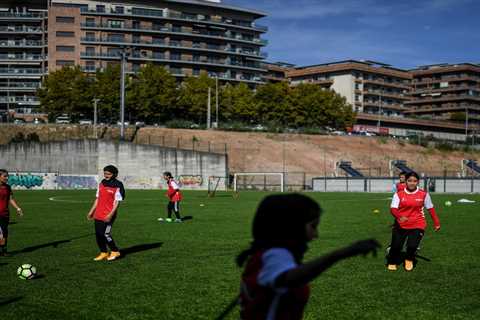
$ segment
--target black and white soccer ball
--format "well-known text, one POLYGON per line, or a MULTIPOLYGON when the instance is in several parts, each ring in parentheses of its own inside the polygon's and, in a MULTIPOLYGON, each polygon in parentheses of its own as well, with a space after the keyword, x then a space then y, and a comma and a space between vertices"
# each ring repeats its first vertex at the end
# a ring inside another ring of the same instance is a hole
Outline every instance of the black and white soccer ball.
POLYGON ((33 279, 37 274, 37 272, 36 267, 35 267, 30 264, 22 264, 17 270, 17 274, 20 279, 27 280, 33 279))

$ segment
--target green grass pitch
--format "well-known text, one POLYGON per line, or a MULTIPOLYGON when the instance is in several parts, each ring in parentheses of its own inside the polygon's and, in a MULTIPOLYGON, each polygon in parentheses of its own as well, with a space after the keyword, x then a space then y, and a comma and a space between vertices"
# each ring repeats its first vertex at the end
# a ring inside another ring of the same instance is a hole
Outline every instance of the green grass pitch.
MULTIPOLYGON (((185 192, 182 214, 195 216, 193 220, 180 224, 159 223, 156 218, 165 216, 166 199, 163 191, 137 191, 129 190, 113 230, 113 235, 119 246, 128 252, 123 259, 112 262, 92 262, 97 252, 92 223, 85 218, 94 197, 94 191, 18 191, 14 194, 26 213, 23 218, 13 217, 10 228, 9 257, 0 257, 0 316, 5 319, 214 319, 238 292, 240 271, 234 264, 235 255, 249 243, 251 220, 257 204, 267 193, 243 192, 237 200, 227 193, 219 193, 213 198, 206 198, 206 192, 185 192), (16 277, 16 268, 24 263, 30 263, 37 267, 39 278, 27 282, 16 277)), ((313 282, 310 301, 305 312, 305 319, 480 319, 480 278, 479 195, 432 195, 442 223, 442 231, 434 235, 429 217, 429 227, 422 244, 421 255, 430 258, 431 262, 420 260, 414 272, 408 273, 402 269, 389 273, 384 266, 384 247, 377 257, 359 257, 340 262, 313 282), (459 204, 455 201, 461 198, 477 200, 476 204, 459 204), (447 200, 454 202, 450 208, 442 204, 447 200)), ((389 194, 310 193, 326 209, 319 228, 320 238, 310 244, 306 260, 362 238, 375 237, 385 246, 390 238, 389 194), (379 215, 372 212, 376 208, 380 209, 379 215)), ((227 318, 238 319, 238 308, 227 318)))

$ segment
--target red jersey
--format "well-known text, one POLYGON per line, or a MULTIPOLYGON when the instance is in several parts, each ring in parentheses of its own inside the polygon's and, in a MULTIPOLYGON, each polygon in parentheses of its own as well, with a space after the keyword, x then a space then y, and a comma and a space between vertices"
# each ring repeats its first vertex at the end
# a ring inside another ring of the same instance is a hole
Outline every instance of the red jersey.
POLYGON ((168 188, 167 193, 167 195, 171 202, 177 202, 183 199, 179 189, 179 184, 172 178, 167 181, 168 188))
POLYGON ((395 188, 396 190, 395 191, 397 192, 405 190, 406 186, 406 183, 404 183, 398 182, 397 184, 396 182, 395 188))
POLYGON ((99 185, 97 192, 97 204, 94 215, 94 219, 98 220, 105 221, 108 214, 113 210, 115 201, 123 201, 125 197, 125 191, 122 183, 116 179, 106 180, 104 179, 99 185))
POLYGON ((272 248, 265 251, 259 251, 250 258, 242 275, 240 302, 241 309, 240 314, 242 320, 302 320, 304 308, 308 301, 310 290, 308 284, 297 288, 283 288, 276 286, 276 281, 279 276, 297 266, 292 254, 286 248, 272 248))
POLYGON ((8 218, 9 216, 9 204, 11 197, 13 193, 11 188, 10 185, 6 184, 2 184, 1 186, 0 184, 0 217, 4 218, 8 218))
POLYGON ((396 192, 392 200, 391 207, 391 212, 402 229, 425 229, 427 225, 423 208, 426 208, 429 212, 436 227, 440 226, 440 222, 435 212, 434 207, 429 194, 423 190, 418 188, 414 191, 410 192, 406 189, 396 192), (401 222, 400 218, 405 216, 408 220, 401 222))

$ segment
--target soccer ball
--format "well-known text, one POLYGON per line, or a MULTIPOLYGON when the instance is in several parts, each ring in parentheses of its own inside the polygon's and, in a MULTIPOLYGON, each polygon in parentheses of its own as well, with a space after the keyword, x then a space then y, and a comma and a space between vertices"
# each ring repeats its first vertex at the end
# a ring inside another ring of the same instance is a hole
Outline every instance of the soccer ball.
POLYGON ((17 270, 17 274, 20 279, 27 280, 33 279, 36 275, 37 274, 36 267, 33 266, 29 264, 22 264, 17 270))
POLYGON ((374 209, 372 210, 374 214, 379 214, 380 212, 380 210, 378 209, 374 209))
POLYGON ((446 201, 445 204, 445 206, 450 207, 452 204, 452 202, 450 201, 446 201))

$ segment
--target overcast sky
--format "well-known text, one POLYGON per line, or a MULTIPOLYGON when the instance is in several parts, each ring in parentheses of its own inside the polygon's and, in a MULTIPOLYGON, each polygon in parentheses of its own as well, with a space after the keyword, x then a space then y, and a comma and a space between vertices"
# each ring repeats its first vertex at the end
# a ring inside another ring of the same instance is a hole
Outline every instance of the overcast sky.
POLYGON ((269 27, 269 31, 263 37, 269 40, 269 45, 263 49, 269 54, 267 61, 273 62, 282 61, 302 66, 348 59, 362 59, 383 62, 393 66, 406 69, 428 64, 469 62, 480 63, 480 0, 404 0, 400 1, 388 0, 223 0, 227 4, 264 11, 269 15, 257 22, 269 27))

